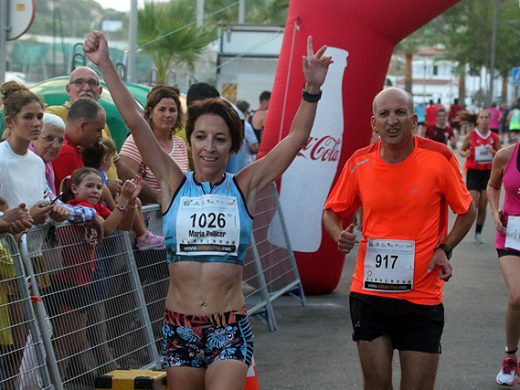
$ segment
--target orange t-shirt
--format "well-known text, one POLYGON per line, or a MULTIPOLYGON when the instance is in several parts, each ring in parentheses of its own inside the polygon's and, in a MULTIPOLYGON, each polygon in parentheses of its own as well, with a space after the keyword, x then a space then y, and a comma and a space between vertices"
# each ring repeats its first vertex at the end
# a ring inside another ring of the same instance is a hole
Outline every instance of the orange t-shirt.
POLYGON ((457 214, 465 214, 471 205, 472 199, 464 183, 456 158, 446 146, 437 142, 414 136, 415 147, 410 156, 401 163, 393 165, 385 162, 380 156, 380 142, 356 151, 347 162, 324 207, 333 211, 343 218, 349 217, 358 207, 363 207, 363 239, 360 244, 358 255, 351 286, 351 291, 366 294, 407 300, 417 304, 434 305, 442 302, 442 291, 443 281, 439 278, 438 269, 428 274, 427 269, 439 240, 447 235, 448 227, 448 205, 457 214), (412 241, 416 244, 413 255, 413 288, 408 291, 377 291, 365 288, 365 256, 367 252, 367 239, 402 240, 412 241))

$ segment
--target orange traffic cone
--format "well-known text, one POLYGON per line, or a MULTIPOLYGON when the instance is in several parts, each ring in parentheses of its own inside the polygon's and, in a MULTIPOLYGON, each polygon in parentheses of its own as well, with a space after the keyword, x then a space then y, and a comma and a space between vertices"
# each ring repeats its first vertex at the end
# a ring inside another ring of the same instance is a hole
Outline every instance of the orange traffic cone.
POLYGON ((246 377, 246 381, 245 385, 244 390, 260 390, 256 372, 256 367, 254 362, 254 358, 253 357, 251 364, 248 369, 246 377))

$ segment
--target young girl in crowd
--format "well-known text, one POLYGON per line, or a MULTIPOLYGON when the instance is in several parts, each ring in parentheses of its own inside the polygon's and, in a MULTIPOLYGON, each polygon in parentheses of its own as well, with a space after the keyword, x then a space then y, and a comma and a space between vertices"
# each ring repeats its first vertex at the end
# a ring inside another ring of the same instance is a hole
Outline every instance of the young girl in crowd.
MULTIPOLYGON (((68 362, 65 357, 71 357, 88 349, 85 330, 87 326, 87 311, 95 299, 89 287, 93 282, 94 273, 96 269, 96 237, 90 237, 90 231, 86 231, 84 225, 75 225, 57 231, 62 249, 63 270, 54 276, 53 289, 57 294, 49 294, 48 305, 58 324, 54 326, 56 343, 55 350, 62 377, 65 377, 68 362), (77 244, 83 240, 84 244, 77 244)), ((102 180, 97 171, 91 168, 80 168, 73 172, 70 178, 65 178, 61 185, 62 198, 67 204, 89 207, 96 210, 96 217, 103 228, 103 232, 105 236, 111 235, 116 228, 127 230, 131 229, 135 214, 135 202, 141 187, 140 178, 125 181, 122 186, 121 191, 116 208, 112 212, 100 202, 103 188, 102 180)))
MULTIPOLYGON (((83 161, 86 167, 90 167, 96 169, 101 177, 104 185, 103 192, 103 201, 109 209, 113 210, 115 206, 115 199, 119 194, 112 194, 108 187, 108 179, 106 174, 113 164, 113 157, 116 152, 116 147, 112 139, 104 138, 101 142, 83 150, 82 155, 83 161)), ((155 235, 145 228, 144 217, 141 208, 141 201, 137 199, 136 204, 137 210, 132 229, 136 237, 136 246, 138 250, 145 250, 154 249, 159 250, 165 248, 164 239, 162 236, 155 235)))

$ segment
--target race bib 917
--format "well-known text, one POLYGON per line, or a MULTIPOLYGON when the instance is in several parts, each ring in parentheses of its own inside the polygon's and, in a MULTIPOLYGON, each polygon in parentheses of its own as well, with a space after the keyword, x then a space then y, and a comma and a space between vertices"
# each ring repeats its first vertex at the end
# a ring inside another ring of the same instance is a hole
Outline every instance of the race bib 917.
POLYGON ((363 288, 367 290, 389 292, 404 292, 412 290, 413 286, 415 247, 415 242, 410 240, 368 239, 364 264, 364 284, 363 288))

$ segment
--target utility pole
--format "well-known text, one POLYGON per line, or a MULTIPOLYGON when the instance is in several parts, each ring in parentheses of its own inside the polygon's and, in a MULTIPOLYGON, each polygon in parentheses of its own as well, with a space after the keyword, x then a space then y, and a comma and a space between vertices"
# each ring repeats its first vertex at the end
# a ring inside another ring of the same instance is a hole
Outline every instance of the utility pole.
POLYGON ((239 0, 239 4, 238 23, 240 24, 244 24, 245 22, 245 0, 239 0))
POLYGON ((8 21, 9 15, 8 4, 9 2, 4 0, 0 0, 0 83, 3 83, 5 80, 6 69, 7 55, 7 41, 8 21))
POLYGON ((137 43, 137 0, 131 0, 131 6, 129 18, 129 49, 127 59, 127 82, 136 82, 136 69, 137 43))
POLYGON ((490 106, 492 102, 494 93, 494 74, 496 63, 496 40, 498 12, 498 0, 494 0, 493 13, 492 27, 491 44, 490 67, 489 76, 490 80, 489 81, 489 90, 487 102, 487 106, 490 106))
POLYGON ((197 0, 196 19, 196 26, 198 27, 202 27, 204 22, 204 0, 197 0))

